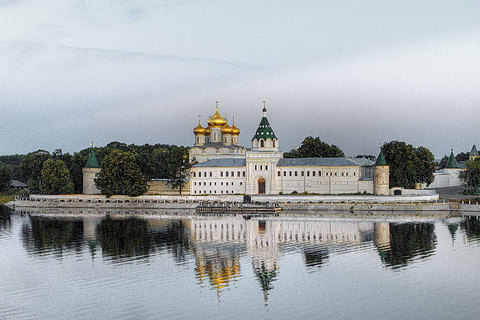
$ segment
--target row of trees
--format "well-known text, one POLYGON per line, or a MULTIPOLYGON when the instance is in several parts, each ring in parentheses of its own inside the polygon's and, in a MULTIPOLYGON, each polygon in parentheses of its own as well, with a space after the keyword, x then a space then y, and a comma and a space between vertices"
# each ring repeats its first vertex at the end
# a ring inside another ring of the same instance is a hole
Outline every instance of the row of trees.
MULTIPOLYGON (((143 193, 146 189, 146 181, 152 179, 167 179, 172 188, 182 188, 188 171, 188 148, 171 145, 156 144, 152 145, 146 144, 141 146, 132 144, 128 145, 120 142, 112 142, 104 147, 99 147, 94 149, 98 160, 105 169, 98 182, 100 189, 104 194, 123 194, 138 195, 143 193), (130 180, 133 176, 136 180, 135 184, 130 180), (116 167, 120 168, 115 171, 109 171, 116 167)), ((63 153, 59 148, 52 153, 44 150, 38 150, 25 155, 1 156, 0 160, 7 160, 8 165, 0 163, 0 188, 6 188, 11 178, 22 180, 28 183, 32 193, 56 194, 65 193, 81 193, 83 188, 83 176, 82 169, 85 165, 91 149, 89 148, 73 154, 63 153)))

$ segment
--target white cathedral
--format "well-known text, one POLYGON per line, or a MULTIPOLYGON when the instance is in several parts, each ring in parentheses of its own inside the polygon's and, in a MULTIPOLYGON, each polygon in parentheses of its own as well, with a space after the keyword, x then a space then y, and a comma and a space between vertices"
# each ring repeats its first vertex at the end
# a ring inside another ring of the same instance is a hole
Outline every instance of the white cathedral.
POLYGON ((271 127, 267 118, 267 110, 264 103, 263 116, 257 129, 251 141, 251 148, 239 147, 239 139, 240 129, 235 126, 235 122, 230 126, 225 118, 219 114, 217 101, 217 109, 214 115, 210 117, 206 128, 201 125, 200 121, 193 131, 195 135, 195 144, 190 150, 190 161, 193 165, 190 172, 190 195, 197 195, 211 194, 215 195, 230 194, 280 194, 303 193, 328 194, 349 194, 364 193, 380 195, 389 195, 389 168, 381 151, 376 163, 362 158, 283 158, 283 153, 279 149, 279 140, 271 127))

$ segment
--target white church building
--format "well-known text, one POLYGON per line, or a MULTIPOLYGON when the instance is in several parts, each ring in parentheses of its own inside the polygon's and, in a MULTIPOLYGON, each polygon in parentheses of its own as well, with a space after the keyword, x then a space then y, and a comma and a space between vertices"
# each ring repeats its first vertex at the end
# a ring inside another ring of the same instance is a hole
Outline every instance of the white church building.
POLYGON ((224 117, 220 115, 217 101, 217 109, 214 115, 209 118, 207 127, 203 127, 199 121, 198 126, 194 128, 195 144, 190 150, 190 161, 193 165, 190 172, 190 195, 223 194, 279 194, 302 193, 331 194, 349 194, 364 193, 382 195, 389 195, 389 168, 381 151, 376 163, 362 158, 283 158, 283 153, 279 148, 279 140, 272 128, 267 118, 267 110, 264 103, 262 118, 259 125, 251 140, 251 148, 239 147, 239 139, 240 129, 236 127, 234 121, 231 127, 224 117))

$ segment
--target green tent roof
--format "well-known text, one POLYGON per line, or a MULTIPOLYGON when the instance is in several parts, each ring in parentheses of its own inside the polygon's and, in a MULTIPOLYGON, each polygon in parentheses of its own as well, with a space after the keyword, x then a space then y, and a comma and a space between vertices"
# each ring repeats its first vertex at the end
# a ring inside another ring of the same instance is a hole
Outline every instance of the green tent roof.
POLYGON ((261 121, 252 140, 255 139, 265 139, 269 138, 273 140, 273 139, 277 139, 269 123, 268 119, 264 116, 265 117, 262 117, 261 121))
POLYGON ((474 144, 470 152, 469 156, 473 156, 471 157, 477 156, 479 155, 476 147, 475 144, 474 144))
POLYGON ((100 166, 97 159, 95 154, 93 150, 93 148, 89 155, 88 159, 85 165, 85 168, 100 168, 100 166))
POLYGON ((386 160, 382 151, 381 149, 380 152, 378 156, 376 161, 375 166, 386 166, 387 164, 386 160))
POLYGON ((448 162, 446 168, 459 168, 457 161, 453 153, 453 149, 452 149, 448 162))

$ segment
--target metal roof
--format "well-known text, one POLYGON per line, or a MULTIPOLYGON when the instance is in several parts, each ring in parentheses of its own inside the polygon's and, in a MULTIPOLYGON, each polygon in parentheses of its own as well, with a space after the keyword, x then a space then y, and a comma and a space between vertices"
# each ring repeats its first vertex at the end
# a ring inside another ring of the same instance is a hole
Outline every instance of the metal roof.
POLYGON ((193 166, 194 168, 201 167, 245 167, 246 165, 246 159, 244 158, 222 158, 218 159, 214 159, 208 160, 204 162, 199 163, 193 166))
POLYGON ((374 162, 364 158, 343 158, 283 158, 278 161, 277 166, 281 167, 290 166, 372 166, 374 162))

